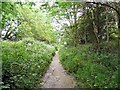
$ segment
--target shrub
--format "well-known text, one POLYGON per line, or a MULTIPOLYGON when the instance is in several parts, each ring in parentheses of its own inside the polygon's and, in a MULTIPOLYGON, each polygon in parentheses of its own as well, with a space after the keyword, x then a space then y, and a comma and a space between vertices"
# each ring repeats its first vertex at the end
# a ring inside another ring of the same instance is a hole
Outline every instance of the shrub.
POLYGON ((115 54, 103 51, 99 53, 100 52, 96 53, 95 52, 90 50, 93 50, 89 48, 91 48, 91 45, 81 45, 77 47, 62 47, 59 52, 60 56, 60 60, 64 67, 69 73, 73 74, 77 81, 77 87, 88 88, 117 88, 118 84, 117 82, 118 74, 118 58, 117 54, 115 54))
POLYGON ((24 40, 16 42, 6 41, 2 41, 2 58, 3 64, 2 62, 3 73, 2 78, 5 86, 6 85, 13 90, 15 90, 19 88, 28 89, 36 88, 40 87, 39 85, 41 81, 41 79, 43 75, 47 69, 50 63, 55 52, 55 48, 53 46, 47 45, 44 43, 35 41, 32 39, 24 39, 24 40))

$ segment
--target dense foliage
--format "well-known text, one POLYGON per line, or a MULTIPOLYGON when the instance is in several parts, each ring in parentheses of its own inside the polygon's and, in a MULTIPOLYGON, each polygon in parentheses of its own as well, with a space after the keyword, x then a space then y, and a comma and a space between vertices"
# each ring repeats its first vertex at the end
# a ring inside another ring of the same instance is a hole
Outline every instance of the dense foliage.
POLYGON ((76 77, 77 83, 77 87, 87 88, 117 88, 118 86, 118 55, 116 54, 111 53, 104 51, 101 52, 103 53, 96 53, 91 50, 91 45, 81 45, 76 48, 74 47, 63 47, 61 48, 59 53, 60 55, 61 62, 66 70, 70 73, 76 77))
POLYGON ((0 35, 1 34, 3 39, 6 40, 6 39, 13 40, 21 40, 22 38, 31 37, 35 38, 37 40, 41 41, 45 41, 49 43, 52 43, 56 41, 56 35, 53 31, 53 27, 51 25, 51 19, 48 15, 47 13, 42 13, 42 12, 39 8, 34 6, 34 4, 30 4, 33 2, 29 3, 31 2, 26 3, 9 2, 3 2, 1 3, 2 7, 1 13, 2 15, 2 20, 1 24, 2 23, 1 31, 0 35))
POLYGON ((42 42, 37 42, 33 40, 35 39, 28 38, 30 39, 25 39, 21 41, 16 42, 6 41, 2 41, 2 56, 3 64, 2 62, 3 70, 3 84, 6 88, 8 86, 11 90, 22 89, 30 89, 34 88, 35 89, 40 88, 41 79, 43 75, 48 68, 49 65, 51 61, 55 51, 54 47, 46 44, 42 42))
POLYGON ((120 2, 61 2, 58 0, 59 2, 55 2, 51 5, 50 2, 37 3, 31 2, 1 2, 0 5, 3 8, 0 8, 0 13, 2 16, 0 30, 0 34, 2 42, 2 63, 3 61, 2 70, 3 68, 2 86, 6 88, 10 88, 13 90, 17 90, 18 88, 29 89, 35 89, 40 88, 41 78, 49 65, 54 54, 55 50, 54 45, 57 51, 58 46, 59 48, 60 60, 64 67, 68 72, 73 74, 76 78, 77 82, 77 87, 106 88, 117 88, 120 82, 120 78, 118 74, 119 69, 120 47, 120 2))
POLYGON ((26 89, 36 89, 40 88, 41 79, 48 68, 49 65, 51 61, 55 51, 55 48, 54 48, 56 40, 57 39, 56 34, 53 30, 53 28, 51 24, 51 19, 47 13, 43 13, 39 8, 40 7, 35 7, 36 4, 33 2, 14 2, 10 1, 12 2, 1 2, 0 5, 0 12, 2 16, 0 30, 0 34, 2 42, 1 49, 2 47, 2 82, 0 82, 0 88, 10 88, 11 90, 26 89))
POLYGON ((77 87, 90 88, 118 88, 120 79, 119 76, 119 67, 120 46, 120 42, 118 38, 119 37, 120 37, 119 31, 120 33, 120 26, 119 28, 120 23, 119 16, 120 16, 119 12, 120 10, 118 6, 120 5, 120 2, 110 3, 106 2, 106 3, 89 2, 85 2, 81 3, 74 2, 71 4, 71 8, 69 8, 68 12, 71 11, 69 10, 74 11, 72 16, 74 22, 69 25, 66 25, 63 32, 61 42, 60 52, 59 53, 61 62, 66 70, 70 73, 76 77, 77 83, 77 87), (79 16, 76 14, 81 13, 79 16))

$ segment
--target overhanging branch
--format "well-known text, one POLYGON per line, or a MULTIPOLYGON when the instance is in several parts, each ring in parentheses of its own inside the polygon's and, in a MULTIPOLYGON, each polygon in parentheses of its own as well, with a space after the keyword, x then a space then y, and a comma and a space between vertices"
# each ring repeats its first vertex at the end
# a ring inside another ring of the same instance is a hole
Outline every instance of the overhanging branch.
POLYGON ((88 3, 99 4, 103 6, 107 6, 107 7, 111 8, 116 11, 119 16, 120 16, 120 12, 114 7, 104 3, 96 2, 85 2, 88 3))

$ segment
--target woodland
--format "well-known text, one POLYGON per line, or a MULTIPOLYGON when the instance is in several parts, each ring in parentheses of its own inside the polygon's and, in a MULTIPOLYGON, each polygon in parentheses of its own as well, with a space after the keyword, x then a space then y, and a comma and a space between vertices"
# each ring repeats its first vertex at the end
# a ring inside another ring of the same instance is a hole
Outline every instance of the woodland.
POLYGON ((1 78, 0 83, 0 89, 17 90, 39 90, 41 87, 40 83, 42 82, 42 78, 46 72, 57 50, 59 54, 60 62, 67 73, 73 76, 77 82, 75 88, 120 88, 120 28, 120 1, 112 2, 69 2, 63 2, 59 0, 51 4, 51 2, 38 2, 40 3, 32 2, 1 2, 0 5, 1 22, 0 23, 0 38, 1 42, 0 59, 0 74, 1 78))

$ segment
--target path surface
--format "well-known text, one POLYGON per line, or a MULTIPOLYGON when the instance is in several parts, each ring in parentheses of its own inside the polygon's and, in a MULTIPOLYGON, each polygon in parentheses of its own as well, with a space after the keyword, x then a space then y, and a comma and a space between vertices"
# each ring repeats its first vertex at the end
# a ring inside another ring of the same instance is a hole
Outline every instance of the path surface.
POLYGON ((54 55, 53 60, 50 66, 45 75, 43 79, 43 88, 74 88, 75 84, 75 81, 73 77, 67 74, 66 73, 59 61, 58 51, 57 53, 56 51, 55 57, 54 55))

